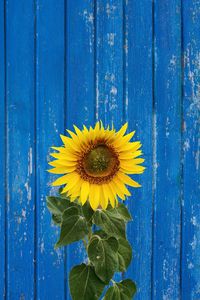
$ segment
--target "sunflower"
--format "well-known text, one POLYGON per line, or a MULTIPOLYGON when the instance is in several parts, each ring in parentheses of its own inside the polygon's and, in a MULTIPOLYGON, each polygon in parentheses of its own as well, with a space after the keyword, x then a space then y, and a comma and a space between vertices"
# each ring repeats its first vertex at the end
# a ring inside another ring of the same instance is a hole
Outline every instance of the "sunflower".
POLYGON ((50 153, 56 160, 49 163, 53 168, 47 171, 56 174, 65 174, 52 183, 53 186, 65 185, 61 193, 66 193, 69 198, 73 201, 77 198, 83 206, 88 200, 93 210, 95 210, 100 207, 106 209, 109 203, 114 207, 118 204, 118 199, 125 200, 126 197, 131 195, 126 186, 127 185, 137 188, 142 186, 132 179, 128 174, 138 174, 143 173, 145 167, 139 165, 144 162, 144 158, 139 158, 142 154, 140 141, 130 142, 134 135, 135 131, 126 134, 128 123, 124 124, 119 131, 108 128, 104 128, 102 122, 97 122, 94 128, 90 127, 88 130, 84 125, 82 130, 74 126, 74 132, 67 130, 69 136, 60 135, 63 143, 62 147, 51 147, 58 152, 50 153))

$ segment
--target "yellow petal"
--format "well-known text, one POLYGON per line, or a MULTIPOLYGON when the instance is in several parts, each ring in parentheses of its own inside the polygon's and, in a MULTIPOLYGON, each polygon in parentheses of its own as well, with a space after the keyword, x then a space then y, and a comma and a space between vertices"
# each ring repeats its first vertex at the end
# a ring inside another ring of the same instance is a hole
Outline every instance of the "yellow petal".
POLYGON ((106 209, 108 205, 108 195, 105 191, 104 185, 101 186, 100 200, 100 204, 104 210, 105 209, 106 209))
POLYGON ((54 168, 47 170, 49 173, 59 174, 63 174, 66 173, 66 167, 58 167, 54 168))
POLYGON ((141 185, 132 179, 132 178, 125 174, 121 172, 118 172, 117 176, 119 179, 120 180, 126 184, 128 185, 136 188, 141 187, 141 185))
POLYGON ((120 167, 128 171, 133 171, 131 170, 135 171, 139 171, 143 172, 145 169, 145 167, 138 165, 134 164, 134 162, 132 161, 128 163, 123 161, 120 162, 120 167))
POLYGON ((76 185, 75 185, 68 191, 68 195, 72 198, 78 198, 80 196, 80 192, 82 183, 83 182, 81 178, 80 178, 76 185))
POLYGON ((90 186, 89 201, 91 206, 93 210, 96 210, 98 208, 99 204, 99 186, 95 184, 91 184, 90 186))
POLYGON ((52 185, 53 186, 59 186, 65 184, 66 184, 69 174, 68 174, 66 175, 65 175, 61 177, 60 177, 53 182, 52 185))
POLYGON ((139 141, 135 142, 129 142, 126 144, 118 148, 118 151, 121 152, 125 152, 130 151, 128 152, 133 152, 139 149, 142 145, 139 141))
POLYGON ((53 161, 48 163, 49 165, 56 166, 63 166, 74 167, 78 164, 77 163, 76 161, 69 161, 65 159, 57 159, 59 160, 55 160, 53 161))
POLYGON ((112 197, 109 197, 110 203, 112 207, 115 207, 116 205, 117 194, 115 190, 114 191, 112 184, 110 183, 112 182, 108 183, 108 188, 110 191, 110 196, 112 197))
POLYGON ((115 188, 118 188, 121 192, 123 195, 131 196, 131 194, 128 190, 123 182, 117 178, 117 177, 116 175, 113 179, 113 181, 115 184, 115 188))
POLYGON ((56 147, 52 146, 51 148, 62 153, 65 153, 66 152, 66 148, 64 147, 56 147))
POLYGON ((140 150, 133 152, 120 152, 119 155, 119 159, 126 160, 133 159, 141 155, 142 155, 142 151, 140 150))
POLYGON ((81 188, 81 201, 82 205, 84 205, 88 198, 89 193, 90 185, 88 181, 83 181, 81 188))
POLYGON ((137 157, 141 155, 142 155, 142 151, 140 150, 136 151, 133 153, 133 158, 137 157))
POLYGON ((80 180, 80 176, 76 173, 74 173, 76 172, 72 173, 68 176, 68 180, 66 185, 62 191, 62 193, 64 193, 68 191, 74 187, 80 180))
POLYGON ((116 134, 117 137, 122 136, 124 135, 126 131, 128 126, 128 122, 126 122, 116 134))
POLYGON ((142 158, 137 158, 133 160, 133 163, 136 165, 143 163, 145 160, 142 158))
POLYGON ((134 131, 130 133, 125 136, 120 138, 118 136, 117 138, 113 143, 113 144, 116 148, 120 148, 127 144, 133 136, 135 133, 135 131, 134 131))
POLYGON ((62 140, 65 145, 70 147, 76 151, 79 152, 81 150, 79 146, 80 145, 78 145, 70 138, 63 135, 60 135, 60 136, 62 140))
POLYGON ((74 124, 73 126, 78 137, 81 142, 84 138, 83 132, 76 126, 74 124))
POLYGON ((111 191, 108 185, 109 184, 103 184, 102 187, 104 195, 105 198, 107 196, 109 200, 114 198, 113 197, 113 196, 111 191))
POLYGON ((125 200, 125 196, 118 185, 115 184, 113 180, 112 182, 109 183, 109 185, 111 188, 113 192, 113 194, 117 194, 118 195, 120 199, 125 200))

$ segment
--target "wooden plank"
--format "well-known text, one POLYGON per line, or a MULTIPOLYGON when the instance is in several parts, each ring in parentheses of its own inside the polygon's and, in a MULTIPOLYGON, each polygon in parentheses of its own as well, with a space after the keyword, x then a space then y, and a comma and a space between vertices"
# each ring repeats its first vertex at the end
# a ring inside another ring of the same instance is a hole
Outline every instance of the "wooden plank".
MULTIPOLYGON (((86 1, 78 0, 68 0, 66 10, 66 64, 67 68, 66 85, 66 92, 67 98, 65 127, 72 130, 74 124, 81 128, 84 123, 87 127, 94 123, 95 106, 94 73, 94 1, 90 0, 86 1)), ((68 278, 72 266, 79 264, 85 259, 85 254, 82 242, 79 242, 67 247, 67 263, 66 278, 68 278)), ((69 289, 68 283, 67 281, 66 286, 67 291, 66 295, 66 299, 71 299, 69 289)))
POLYGON ((8 155, 8 173, 7 218, 7 266, 6 264, 7 282, 6 299, 34 299, 34 195, 35 185, 34 162, 34 8, 33 1, 5 1, 6 9, 6 55, 7 59, 6 63, 7 99, 8 125, 7 131, 8 135, 7 151, 8 155))
POLYGON ((104 121, 105 125, 113 123, 115 127, 119 128, 122 124, 123 120, 123 41, 123 0, 97 1, 96 4, 96 35, 95 39, 96 45, 96 99, 97 103, 96 114, 97 119, 101 119, 104 121))
POLYGON ((5 34, 4 21, 4 3, 2 0, 0 3, 0 41, 1 39, 0 48, 0 67, 1 65, 0 72, 0 117, 1 115, 0 122, 0 158, 1 156, 0 163, 0 200, 1 198, 0 205, 0 236, 1 242, 0 255, 1 259, 0 270, 0 295, 5 296, 5 281, 6 277, 5 270, 5 257, 6 239, 5 235, 6 203, 6 180, 5 182, 6 174, 6 143, 6 116, 5 105, 6 101, 5 96, 5 83, 6 85, 5 78, 5 37, 4 32, 5 34))
POLYGON ((152 154, 152 142, 153 138, 152 131, 152 99, 153 95, 152 86, 152 29, 152 1, 127 1, 125 6, 124 27, 125 50, 124 55, 124 66, 125 70, 124 79, 124 92, 125 106, 124 108, 126 119, 129 123, 129 130, 136 130, 135 140, 141 140, 142 144, 142 150, 144 154, 146 170, 142 175, 133 177, 143 185, 140 189, 130 189, 132 197, 127 200, 128 206, 133 216, 133 220, 128 227, 128 237, 131 242, 133 250, 133 259, 126 276, 135 280, 138 290, 135 299, 151 299, 151 282, 152 228, 152 163, 153 159, 152 154))
POLYGON ((200 242, 200 204, 199 200, 200 190, 200 170, 199 166, 200 144, 200 63, 200 2, 196 0, 191 1, 183 1, 183 41, 184 59, 183 114, 183 187, 182 240, 182 299, 185 300, 200 299, 200 242))
POLYGON ((59 229, 51 224, 51 217, 46 206, 46 196, 50 194, 55 195, 58 191, 50 186, 51 182, 57 177, 44 171, 48 168, 47 161, 51 160, 49 153, 52 152, 51 146, 60 144, 60 139, 59 134, 64 132, 64 94, 65 96, 64 86, 64 1, 50 0, 52 1, 38 0, 36 4, 36 65, 36 89, 37 109, 36 113, 37 119, 37 168, 37 204, 36 208, 37 218, 36 222, 37 232, 36 260, 37 266, 36 274, 37 280, 36 291, 37 299, 58 299, 60 300, 65 298, 65 284, 64 249, 54 250, 54 245, 58 237, 59 229))
POLYGON ((180 203, 181 191, 181 0, 175 0, 163 1, 155 0, 155 7, 154 29, 155 35, 155 71, 155 88, 154 92, 155 100, 155 120, 154 125, 155 147, 155 157, 154 161, 155 165, 154 200, 154 227, 153 276, 152 280, 153 286, 153 291, 152 295, 153 299, 180 299, 180 215, 181 207, 180 203))
MULTIPOLYGON (((95 37, 96 65, 96 120, 102 120, 105 126, 113 124, 116 129, 119 129, 123 123, 124 119, 123 100, 123 27, 123 0, 111 0, 103 1, 97 0, 96 5, 96 33, 95 37)), ((116 274, 114 278, 116 281, 120 281, 122 277, 121 274, 116 274)))

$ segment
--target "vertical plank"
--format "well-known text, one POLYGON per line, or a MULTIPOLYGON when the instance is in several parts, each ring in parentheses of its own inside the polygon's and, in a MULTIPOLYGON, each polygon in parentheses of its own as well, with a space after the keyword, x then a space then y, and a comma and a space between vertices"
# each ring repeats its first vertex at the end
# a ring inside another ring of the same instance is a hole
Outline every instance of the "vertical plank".
POLYGON ((113 0, 101 1, 97 0, 96 5, 96 39, 95 37, 96 45, 96 98, 97 104, 96 115, 97 119, 102 119, 105 124, 109 124, 113 121, 114 126, 118 128, 122 125, 123 117, 123 0, 113 0))
POLYGON ((37 109, 36 113, 37 117, 37 175, 37 203, 36 207, 37 215, 36 225, 37 229, 37 235, 36 258, 37 270, 36 274, 37 278, 37 299, 64 299, 65 295, 64 280, 65 280, 64 267, 64 253, 63 249, 54 250, 54 245, 57 239, 55 232, 59 231, 50 221, 51 217, 46 207, 46 196, 50 194, 55 195, 58 191, 54 188, 50 187, 50 183, 57 177, 49 174, 44 170, 48 169, 47 160, 51 160, 49 154, 51 152, 50 147, 60 143, 60 139, 59 134, 63 132, 64 116, 64 21, 64 1, 48 0, 50 1, 41 0, 37 0, 36 5, 36 56, 36 89, 37 109))
POLYGON ((135 139, 142 141, 142 150, 144 154, 146 170, 142 175, 133 177, 142 184, 142 188, 138 189, 131 189, 132 197, 127 200, 129 209, 133 216, 133 220, 128 227, 128 237, 131 242, 133 250, 133 260, 129 268, 126 276, 130 277, 136 282, 138 290, 135 299, 151 299, 151 266, 152 244, 152 159, 152 141, 153 137, 152 132, 152 98, 153 94, 152 87, 152 29, 152 1, 126 1, 125 9, 124 30, 125 47, 124 58, 124 69, 125 67, 124 82, 125 114, 128 121, 130 130, 136 130, 135 139))
POLYGON ((199 166, 200 152, 200 63, 200 8, 200 1, 196 0, 191 1, 183 1, 183 39, 184 61, 184 75, 183 98, 183 193, 182 236, 182 299, 185 300, 200 299, 200 228, 200 204, 199 200, 200 190, 200 170, 199 166))
POLYGON ((8 187, 7 204, 8 208, 7 215, 7 271, 7 284, 6 299, 34 299, 34 192, 35 188, 34 159, 34 8, 33 1, 23 1, 8 0, 6 3, 6 49, 7 97, 8 127, 8 143, 7 147, 8 159, 8 187))
POLYGON ((156 165, 155 184, 154 231, 154 247, 153 258, 154 262, 153 273, 153 299, 175 299, 180 299, 180 215, 181 207, 180 203, 181 191, 181 0, 170 1, 155 1, 155 14, 154 18, 155 26, 155 88, 154 92, 155 96, 155 113, 156 115, 154 127, 155 134, 155 161, 156 165))
MULTIPOLYGON (((94 124, 94 115, 95 111, 94 106, 95 101, 94 78, 94 1, 90 0, 85 1, 79 0, 74 1, 72 0, 67 0, 66 15, 67 19, 66 26, 66 65, 67 69, 66 84, 66 92, 67 98, 65 128, 73 129, 73 123, 80 127, 84 124, 87 126, 94 124)), ((84 248, 81 242, 79 242, 67 247, 67 264, 66 277, 68 278, 72 266, 79 264, 85 259, 85 255, 84 248)), ((69 290, 68 281, 66 285, 67 290, 66 299, 71 299, 69 290)))
MULTIPOLYGON (((110 0, 104 1, 96 0, 96 18, 95 22, 96 28, 95 40, 96 76, 96 120, 102 120, 105 126, 113 124, 116 129, 119 129, 124 120, 123 109, 123 36, 123 0, 110 0)), ((117 281, 121 281, 121 274, 116 274, 114 279, 117 281)))
POLYGON ((5 214, 6 206, 5 202, 6 198, 5 189, 6 188, 5 184, 6 170, 5 171, 6 163, 6 135, 5 137, 6 129, 6 116, 5 105, 6 101, 5 94, 5 44, 4 11, 4 3, 2 0, 0 3, 0 41, 1 39, 0 48, 0 67, 1 65, 0 72, 0 117, 1 115, 0 122, 0 169, 0 200, 1 198, 0 205, 0 236, 1 242, 0 255, 1 259, 0 270, 0 295, 5 295, 5 250, 6 237, 5 236, 5 219, 6 215, 5 214))

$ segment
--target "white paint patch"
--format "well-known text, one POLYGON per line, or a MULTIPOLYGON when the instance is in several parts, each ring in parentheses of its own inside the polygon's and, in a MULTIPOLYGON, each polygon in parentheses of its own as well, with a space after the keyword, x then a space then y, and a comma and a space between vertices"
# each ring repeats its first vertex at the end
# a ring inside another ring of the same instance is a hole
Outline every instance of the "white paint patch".
POLYGON ((200 137, 198 140, 197 149, 195 157, 195 162, 196 170, 199 170, 199 166, 200 154, 200 137))
POLYGON ((33 166, 32 162, 33 164, 32 159, 32 147, 30 147, 28 154, 28 160, 29 164, 28 165, 28 175, 31 175, 33 170, 33 166))
POLYGON ((167 117, 166 122, 166 137, 168 138, 170 134, 169 127, 170 124, 169 117, 167 117))
POLYGON ((184 142, 183 148, 184 152, 188 151, 190 148, 190 143, 189 139, 185 139, 187 140, 184 142))
POLYGON ((43 253, 44 253, 45 249, 44 245, 44 241, 42 241, 40 245, 40 252, 43 253))
POLYGON ((195 235, 194 234, 193 240, 190 244, 190 245, 192 248, 192 250, 195 250, 197 245, 197 239, 195 235))
POLYGON ((108 45, 113 46, 114 46, 115 40, 115 38, 116 34, 114 33, 107 33, 107 35, 108 45))
POLYGON ((106 5, 106 11, 108 18, 109 18, 115 15, 116 6, 112 5, 111 6, 108 2, 106 5))
POLYGON ((190 262, 188 265, 188 269, 193 269, 194 267, 193 263, 190 262))
POLYGON ((57 125, 55 121, 54 123, 54 129, 57 134, 58 132, 57 125))
POLYGON ((22 213, 21 214, 24 219, 26 219, 26 210, 24 209, 22 209, 22 213))
POLYGON ((106 72, 105 76, 105 80, 110 81, 108 82, 114 83, 116 78, 115 79, 115 74, 107 72, 106 72))
POLYGON ((172 58, 170 60, 170 66, 175 66, 177 61, 177 59, 175 55, 172 55, 172 58))
POLYGON ((27 200, 30 201, 31 201, 31 187, 29 186, 29 182, 27 181, 24 185, 25 188, 27 193, 27 200))
POLYGON ((83 16, 83 18, 85 21, 86 30, 88 34, 88 38, 89 50, 91 54, 93 52, 94 38, 94 16, 92 12, 89 12, 85 9, 81 15, 83 16))
POLYGON ((156 186, 157 170, 158 169, 157 158, 157 123, 156 114, 154 110, 153 113, 153 143, 152 141, 153 145, 153 190, 155 194, 156 186))
POLYGON ((112 85, 110 93, 113 95, 117 95, 117 89, 114 85, 113 87, 112 85))

